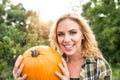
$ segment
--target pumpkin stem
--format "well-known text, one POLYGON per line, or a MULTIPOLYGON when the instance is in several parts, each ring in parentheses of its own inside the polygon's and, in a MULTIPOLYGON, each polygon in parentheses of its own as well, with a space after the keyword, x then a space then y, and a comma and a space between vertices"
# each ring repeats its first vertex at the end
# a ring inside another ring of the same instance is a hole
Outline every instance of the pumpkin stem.
POLYGON ((39 55, 39 51, 34 49, 32 49, 32 57, 37 57, 39 55))

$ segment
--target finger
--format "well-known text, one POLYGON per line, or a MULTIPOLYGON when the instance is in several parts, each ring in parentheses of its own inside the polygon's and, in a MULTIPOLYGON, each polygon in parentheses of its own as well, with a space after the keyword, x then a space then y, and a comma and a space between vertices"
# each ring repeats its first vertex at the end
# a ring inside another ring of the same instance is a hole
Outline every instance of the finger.
POLYGON ((65 60, 62 58, 62 60, 65 70, 63 73, 65 76, 69 78, 69 71, 65 60))
POLYGON ((65 69, 63 65, 59 63, 58 65, 62 72, 64 76, 69 77, 69 73, 68 69, 65 69))
POLYGON ((21 64, 19 69, 18 70, 16 74, 16 77, 20 77, 20 75, 24 67, 24 64, 21 64))
POLYGON ((66 63, 64 59, 62 57, 62 61, 65 69, 68 71, 68 68, 66 63))
POLYGON ((26 80, 27 76, 27 74, 25 74, 21 77, 17 77, 13 79, 15 80, 26 80))
POLYGON ((28 77, 27 76, 25 73, 21 79, 24 80, 28 77))
POLYGON ((56 75, 62 80, 63 79, 63 75, 62 75, 58 72, 56 70, 55 75, 56 75))
POLYGON ((13 70, 13 74, 17 72, 18 69, 23 58, 21 55, 17 58, 17 59, 15 63, 15 65, 13 70))
POLYGON ((61 63, 58 64, 58 65, 64 75, 65 72, 65 69, 61 63))

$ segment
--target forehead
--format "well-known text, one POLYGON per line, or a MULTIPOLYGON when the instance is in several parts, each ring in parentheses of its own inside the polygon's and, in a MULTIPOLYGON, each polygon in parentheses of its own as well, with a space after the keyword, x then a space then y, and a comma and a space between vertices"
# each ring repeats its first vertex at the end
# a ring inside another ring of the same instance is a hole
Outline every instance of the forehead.
POLYGON ((61 30, 59 31, 63 30, 67 30, 76 29, 80 29, 80 26, 77 21, 70 19, 63 19, 65 20, 61 20, 58 24, 57 27, 57 31, 58 31, 61 30))

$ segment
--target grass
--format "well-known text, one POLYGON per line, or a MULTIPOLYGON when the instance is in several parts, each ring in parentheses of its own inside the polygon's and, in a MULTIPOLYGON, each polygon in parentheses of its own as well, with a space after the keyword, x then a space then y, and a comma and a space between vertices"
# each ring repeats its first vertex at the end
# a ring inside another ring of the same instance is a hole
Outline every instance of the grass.
POLYGON ((120 80, 120 63, 116 63, 118 64, 111 64, 113 75, 113 80, 120 80))

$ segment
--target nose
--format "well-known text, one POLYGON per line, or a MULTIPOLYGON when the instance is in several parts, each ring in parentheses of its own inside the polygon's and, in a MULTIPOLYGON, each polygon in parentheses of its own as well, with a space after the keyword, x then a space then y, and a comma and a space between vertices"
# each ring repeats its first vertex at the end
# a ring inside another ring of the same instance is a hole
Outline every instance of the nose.
POLYGON ((69 42, 71 39, 69 35, 65 35, 64 40, 65 42, 69 42))

